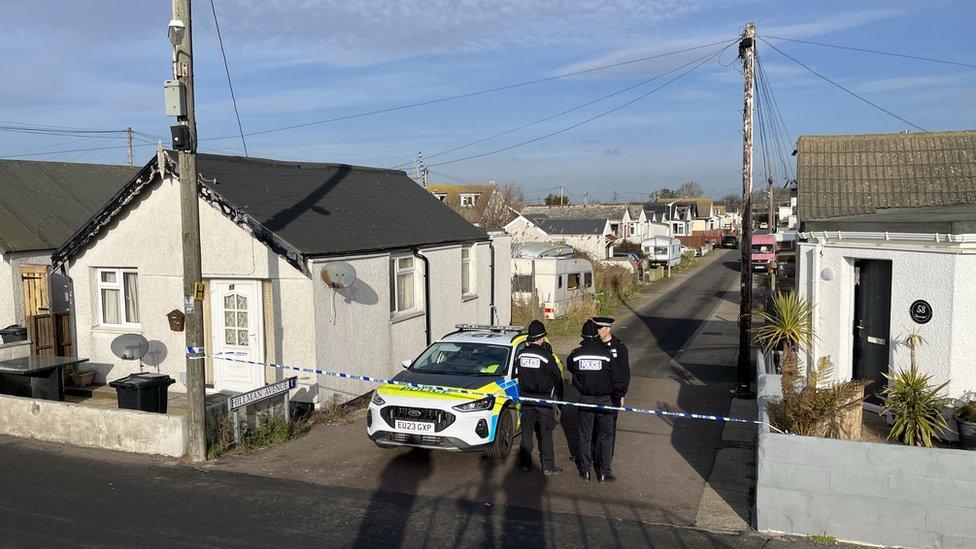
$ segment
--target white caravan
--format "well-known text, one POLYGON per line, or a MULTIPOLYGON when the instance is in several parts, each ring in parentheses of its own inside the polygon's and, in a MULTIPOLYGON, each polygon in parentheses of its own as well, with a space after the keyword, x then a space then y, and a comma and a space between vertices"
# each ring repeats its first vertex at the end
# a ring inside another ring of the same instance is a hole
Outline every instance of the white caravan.
POLYGON ((592 264, 587 260, 572 257, 573 249, 566 245, 543 242, 522 243, 513 247, 512 271, 513 281, 512 287, 513 301, 530 302, 534 292, 538 297, 539 303, 542 308, 545 319, 552 319, 565 315, 572 306, 582 301, 584 294, 596 294, 592 264))
POLYGON ((650 264, 654 267, 661 266, 672 267, 681 262, 681 243, 679 239, 663 236, 657 236, 642 241, 641 246, 643 252, 648 256, 650 264))

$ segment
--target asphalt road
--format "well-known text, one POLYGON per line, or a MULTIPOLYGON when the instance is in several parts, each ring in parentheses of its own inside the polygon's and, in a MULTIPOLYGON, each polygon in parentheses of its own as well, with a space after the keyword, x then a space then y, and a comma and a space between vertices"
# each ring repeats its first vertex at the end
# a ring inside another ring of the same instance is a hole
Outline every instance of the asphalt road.
MULTIPOLYGON (((620 480, 611 486, 580 482, 568 459, 572 437, 559 430, 556 461, 568 471, 563 477, 545 478, 537 471, 522 473, 513 458, 496 465, 475 454, 378 449, 367 438, 361 421, 346 425, 317 427, 305 437, 251 456, 195 467, 149 459, 0 438, 0 546, 110 545, 287 546, 421 547, 508 546, 635 547, 761 547, 770 541, 756 534, 719 534, 693 528, 704 485, 719 447, 722 424, 644 416, 621 416, 614 470, 620 480)), ((734 253, 716 251, 697 272, 680 275, 637 300, 618 317, 617 330, 631 348, 633 381, 627 404, 725 414, 734 373, 727 365, 693 365, 695 383, 688 383, 688 371, 675 369, 673 360, 722 299, 729 299, 738 277, 734 253)), ((573 431, 571 414, 564 414, 563 424, 573 431)))

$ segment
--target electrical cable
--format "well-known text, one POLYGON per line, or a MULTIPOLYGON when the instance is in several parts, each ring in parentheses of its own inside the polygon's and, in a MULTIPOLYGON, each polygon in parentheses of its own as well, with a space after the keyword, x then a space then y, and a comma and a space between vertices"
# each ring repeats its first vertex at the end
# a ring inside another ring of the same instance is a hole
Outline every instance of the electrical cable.
POLYGON ((972 64, 918 56, 885 51, 838 45, 787 38, 767 35, 764 35, 759 38, 765 39, 765 38, 797 43, 852 51, 866 53, 870 53, 931 62, 950 65, 972 68, 976 69, 976 64, 972 64))
POLYGON ((865 103, 923 132, 928 132, 925 129, 898 115, 893 112, 878 105, 836 82, 821 74, 797 59, 781 50, 764 38, 760 37, 761 40, 782 55, 793 61, 809 72, 835 86, 865 103))
MULTIPOLYGON (((600 97, 562 111, 502 132, 429 155, 424 156, 424 161, 495 139, 542 123, 576 111, 611 98, 631 90, 645 85, 663 77, 674 71, 669 71, 641 81, 600 97)), ((413 161, 409 161, 393 167, 390 169, 397 169, 409 165, 413 161)), ((728 43, 738 41, 734 40, 728 43)), ((680 70, 681 67, 674 70, 680 70)))
POLYGON ((429 167, 433 167, 445 165, 495 154, 540 141, 566 132, 608 115, 625 108, 647 97, 697 69, 726 50, 730 46, 725 46, 712 53, 697 59, 670 71, 664 74, 673 73, 697 62, 695 66, 651 90, 640 95, 635 98, 613 108, 571 125, 552 132, 505 147, 483 153, 472 155, 430 165, 429 167))
POLYGON ((245 158, 249 156, 244 133, 233 87, 228 65, 218 19, 216 12, 214 0, 210 0, 216 31, 228 85, 239 130, 245 158))
MULTIPOLYGON (((245 136, 255 136, 346 120, 370 116, 446 102, 518 88, 601 71, 650 60, 725 44, 729 40, 724 40, 711 43, 638 58, 547 77, 446 97, 412 103, 331 118, 264 130, 246 133, 245 136)), ((238 135, 206 138, 201 140, 216 140, 237 139, 238 135)))

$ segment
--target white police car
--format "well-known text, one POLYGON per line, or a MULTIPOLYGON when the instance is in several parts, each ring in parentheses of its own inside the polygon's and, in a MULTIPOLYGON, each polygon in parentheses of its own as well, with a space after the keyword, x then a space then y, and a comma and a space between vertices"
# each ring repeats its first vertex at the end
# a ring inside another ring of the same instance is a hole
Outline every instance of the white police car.
MULTIPOLYGON (((457 451, 483 451, 492 459, 503 459, 510 453, 515 435, 519 428, 519 413, 514 401, 504 395, 511 390, 514 356, 527 342, 520 326, 487 326, 459 325, 458 330, 433 343, 416 360, 404 362, 405 371, 396 375, 392 380, 446 388, 441 390, 390 384, 381 385, 373 394, 366 417, 368 435, 380 447, 408 446, 457 451), (447 388, 460 388, 492 395, 482 396, 454 392, 447 388)), ((563 367, 557 356, 557 363, 562 371, 563 367)))

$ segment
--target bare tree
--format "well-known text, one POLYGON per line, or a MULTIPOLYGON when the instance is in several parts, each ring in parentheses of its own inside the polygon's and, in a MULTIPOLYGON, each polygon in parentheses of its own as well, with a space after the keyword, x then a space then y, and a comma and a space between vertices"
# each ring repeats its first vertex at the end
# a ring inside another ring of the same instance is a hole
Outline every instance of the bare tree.
POLYGON ((733 193, 729 193, 721 197, 719 202, 727 206, 735 206, 741 204, 741 196, 733 193))
POLYGON ((525 207, 525 202, 523 188, 519 185, 507 183, 498 188, 492 195, 482 215, 482 226, 487 229, 500 229, 517 216, 516 212, 520 212, 525 207))
POLYGON ((656 198, 674 198, 678 196, 675 191, 667 187, 663 187, 656 192, 656 198))
POLYGON ((681 184, 676 191, 676 196, 684 198, 693 198, 702 196, 703 192, 701 185, 695 181, 688 181, 681 184))

